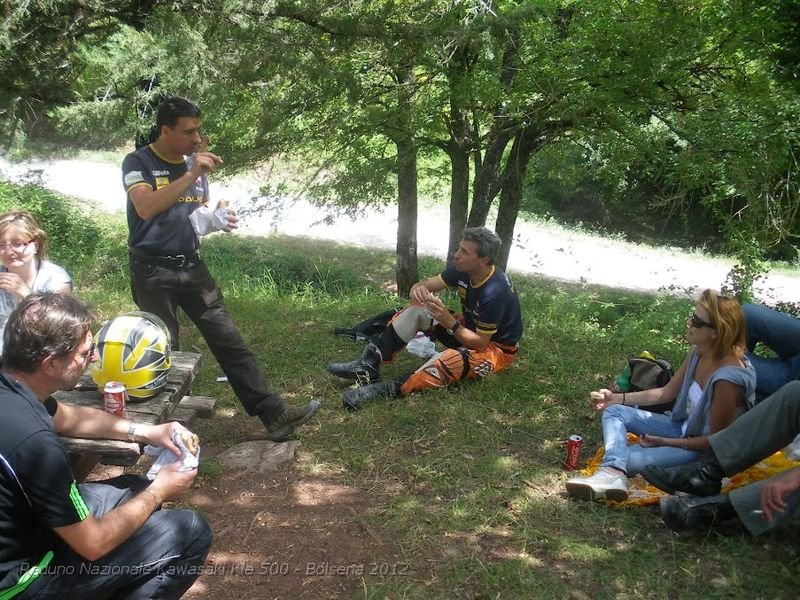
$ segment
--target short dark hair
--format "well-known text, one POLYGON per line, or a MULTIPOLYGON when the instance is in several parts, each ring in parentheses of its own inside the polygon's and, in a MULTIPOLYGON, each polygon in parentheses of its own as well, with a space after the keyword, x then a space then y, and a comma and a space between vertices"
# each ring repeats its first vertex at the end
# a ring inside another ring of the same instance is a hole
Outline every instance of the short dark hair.
POLYGON ((162 126, 167 126, 173 129, 177 124, 178 120, 183 117, 197 118, 201 118, 201 112, 198 107, 188 100, 184 98, 176 96, 163 99, 157 108, 156 125, 159 134, 162 126))
POLYGON ((461 240, 473 242, 477 244, 477 253, 479 257, 489 257, 489 264, 494 264, 502 242, 498 235, 494 232, 484 227, 474 227, 464 229, 462 233, 461 240))
POLYGON ((93 311, 88 305, 70 294, 48 292, 43 294, 35 294, 25 297, 11 314, 6 324, 3 339, 4 344, 2 358, 3 368, 32 374, 40 367, 42 362, 50 356, 58 358, 69 355, 81 344, 94 321, 93 311))

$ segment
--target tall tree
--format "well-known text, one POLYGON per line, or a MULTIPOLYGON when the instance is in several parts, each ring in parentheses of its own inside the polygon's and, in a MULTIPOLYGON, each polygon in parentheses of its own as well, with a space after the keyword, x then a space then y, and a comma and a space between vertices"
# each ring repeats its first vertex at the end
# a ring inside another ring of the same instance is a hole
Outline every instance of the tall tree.
POLYGON ((444 155, 450 164, 450 236, 452 246, 464 225, 486 224, 498 198, 496 227, 504 237, 503 260, 508 256, 528 166, 543 149, 566 143, 583 147, 586 166, 624 181, 627 161, 660 173, 661 202, 690 193, 735 225, 746 213, 770 219, 778 208, 783 225, 796 221, 793 150, 796 145, 796 94, 785 76, 794 51, 790 26, 778 24, 790 2, 711 1, 609 0, 354 0, 344 3, 285 0, 263 3, 235 0, 223 3, 173 1, 140 3, 139 20, 107 14, 110 33, 66 52, 74 75, 54 103, 63 105, 67 97, 79 99, 54 112, 64 129, 76 135, 95 126, 90 113, 101 107, 132 110, 141 78, 158 76, 164 89, 201 100, 217 147, 231 164, 242 166, 290 153, 305 160, 317 175, 306 191, 318 202, 355 214, 365 205, 398 202, 398 283, 402 293, 416 277, 416 210, 420 165, 444 155))

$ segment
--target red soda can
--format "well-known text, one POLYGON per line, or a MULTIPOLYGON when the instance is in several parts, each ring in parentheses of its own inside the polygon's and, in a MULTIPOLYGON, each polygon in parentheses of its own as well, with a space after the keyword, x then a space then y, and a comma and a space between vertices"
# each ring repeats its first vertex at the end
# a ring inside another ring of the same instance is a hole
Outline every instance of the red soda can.
POLYGON ((104 402, 105 412, 121 417, 125 417, 126 413, 127 395, 125 387, 121 382, 111 381, 105 384, 104 389, 104 402))
POLYGON ((573 470, 578 468, 580 461, 580 454, 583 443, 582 437, 578 435, 572 435, 568 438, 567 445, 566 469, 573 470))

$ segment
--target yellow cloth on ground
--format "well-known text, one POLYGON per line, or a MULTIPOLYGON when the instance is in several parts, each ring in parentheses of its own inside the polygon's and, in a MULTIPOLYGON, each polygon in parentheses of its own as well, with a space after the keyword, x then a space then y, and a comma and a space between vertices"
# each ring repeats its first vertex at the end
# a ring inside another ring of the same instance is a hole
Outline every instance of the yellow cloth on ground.
MULTIPOLYGON (((723 481, 722 493, 725 493, 733 489, 766 479, 786 470, 800 466, 800 462, 788 459, 782 450, 781 450, 746 470, 723 481)), ((628 479, 629 493, 628 499, 623 502, 604 501, 609 505, 618 506, 641 506, 655 504, 666 494, 657 488, 649 484, 640 476, 628 479)), ((590 476, 598 470, 604 454, 604 448, 601 446, 587 464, 585 468, 580 471, 581 476, 590 476)), ((640 437, 628 432, 627 437, 628 445, 638 443, 640 437)))

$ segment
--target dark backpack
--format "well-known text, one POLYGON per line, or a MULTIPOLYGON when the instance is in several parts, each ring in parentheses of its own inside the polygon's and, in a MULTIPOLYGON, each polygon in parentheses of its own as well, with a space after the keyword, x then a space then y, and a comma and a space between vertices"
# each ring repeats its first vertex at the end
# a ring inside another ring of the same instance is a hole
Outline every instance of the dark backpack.
POLYGON ((377 335, 384 331, 391 320, 403 307, 393 308, 371 317, 357 324, 351 328, 336 327, 334 331, 334 335, 347 337, 355 341, 367 342, 373 336, 377 335))
MULTIPOLYGON (((644 352, 639 356, 629 359, 627 367, 616 378, 614 387, 616 392, 635 392, 664 386, 671 380, 673 373, 672 365, 666 360, 654 358, 649 352, 644 352)), ((663 413, 672 409, 675 403, 675 399, 661 404, 648 406, 642 408, 651 412, 663 413)))

